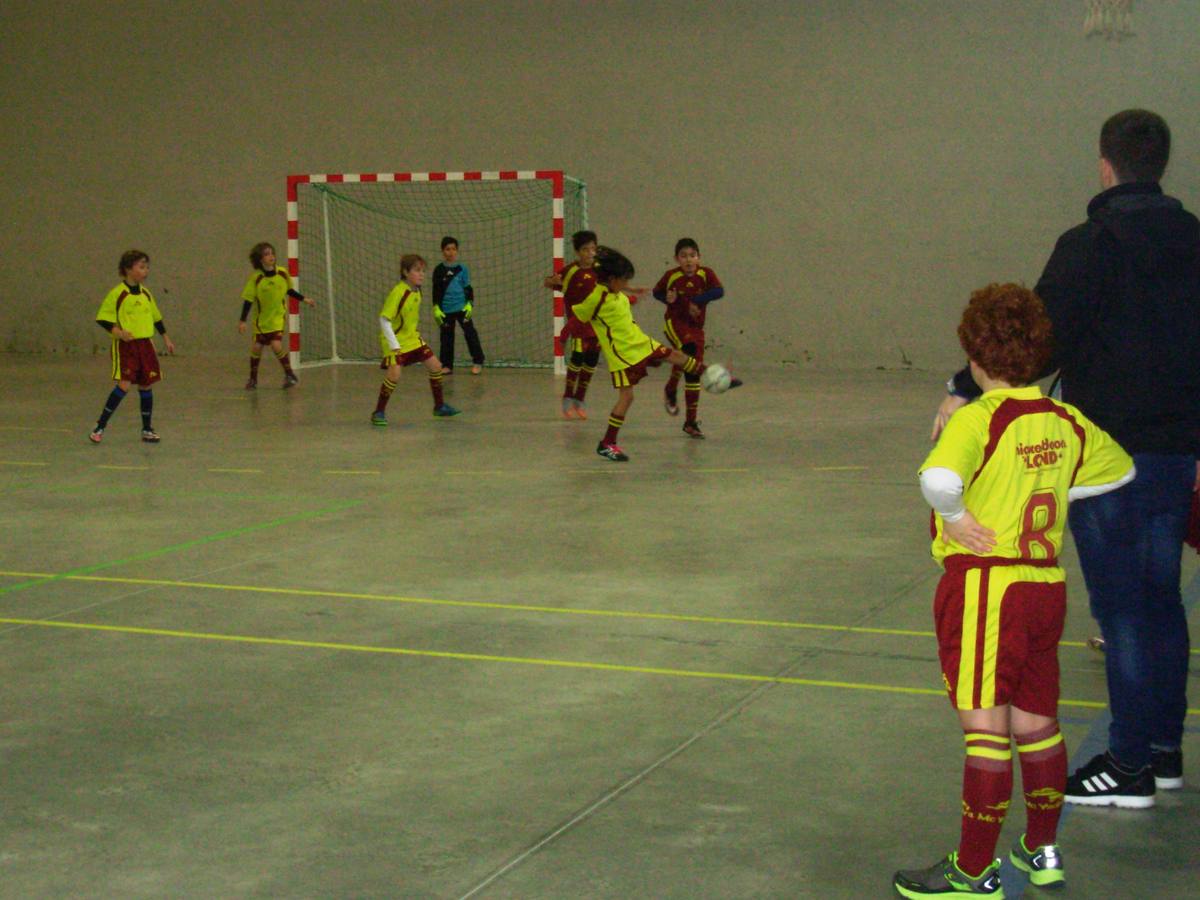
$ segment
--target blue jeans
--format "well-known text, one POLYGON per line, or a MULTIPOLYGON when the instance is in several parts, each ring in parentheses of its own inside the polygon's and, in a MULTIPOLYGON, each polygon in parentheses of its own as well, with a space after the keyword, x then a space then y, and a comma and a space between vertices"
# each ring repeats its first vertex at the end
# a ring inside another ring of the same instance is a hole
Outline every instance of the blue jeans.
POLYGON ((1109 735, 1109 750, 1121 764, 1140 769, 1149 763, 1151 746, 1172 750, 1181 746, 1186 707, 1186 689, 1190 648, 1187 622, 1180 591, 1180 564, 1196 472, 1195 460, 1191 455, 1134 454, 1137 478, 1119 490, 1071 504, 1069 522, 1089 595, 1091 611, 1105 640, 1106 672, 1112 718, 1109 735))

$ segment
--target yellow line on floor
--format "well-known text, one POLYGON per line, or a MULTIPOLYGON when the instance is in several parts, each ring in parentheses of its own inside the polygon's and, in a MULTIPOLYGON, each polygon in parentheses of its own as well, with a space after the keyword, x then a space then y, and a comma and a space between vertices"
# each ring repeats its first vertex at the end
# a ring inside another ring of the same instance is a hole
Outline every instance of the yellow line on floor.
POLYGON ((50 464, 46 462, 24 461, 6 461, 0 460, 0 465, 19 467, 44 467, 50 464))
POLYGON ((691 470, 700 473, 737 473, 750 471, 748 468, 695 468, 691 470))
POLYGON ((378 470, 322 470, 322 474, 331 475, 380 475, 382 471, 378 470))
POLYGON ((813 467, 813 471, 855 471, 868 469, 868 466, 848 465, 846 466, 823 466, 813 467))
POLYGON ((38 431, 60 433, 72 433, 71 429, 61 428, 54 428, 27 426, 5 425, 0 425, 0 430, 27 431, 38 431))
POLYGON ((99 464, 96 468, 109 470, 134 471, 149 470, 149 466, 110 465, 104 464, 99 464))
MULTIPOLYGON (((2 617, 0 624, 53 628, 260 645, 471 661, 635 674, 645 674, 684 678, 781 684, 912 695, 944 697, 945 691, 938 689, 765 675, 749 673, 716 672, 529 657, 520 657, 362 645, 152 628, 2 617)), ((1059 699, 1059 706, 1099 709, 1108 708, 1105 702, 1059 699)), ((1200 710, 1188 709, 1188 715, 1200 714, 1200 710)))
POLYGON ((490 475, 506 475, 512 473, 501 470, 447 470, 444 474, 452 476, 467 476, 490 475))
POLYGON ((221 473, 248 474, 261 474, 264 470, 253 468, 209 468, 208 472, 221 473))
MULTIPOLYGON (((870 634, 893 636, 932 638, 936 635, 931 631, 755 619, 583 608, 570 608, 494 602, 419 598, 394 595, 279 587, 274 587, 157 579, 88 575, 66 575, 57 580, 150 586, 351 600, 490 609, 524 612, 728 625, 770 628, 870 634)), ((0 570, 0 577, 34 579, 55 577, 50 573, 0 570)), ((1087 643, 1062 641, 1059 646, 1083 648, 1087 643)))

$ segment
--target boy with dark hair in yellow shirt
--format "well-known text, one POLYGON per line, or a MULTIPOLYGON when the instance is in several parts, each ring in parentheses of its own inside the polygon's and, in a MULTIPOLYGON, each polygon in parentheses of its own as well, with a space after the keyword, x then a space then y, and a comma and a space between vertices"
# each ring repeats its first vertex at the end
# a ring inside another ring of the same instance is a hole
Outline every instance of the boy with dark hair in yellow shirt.
POLYGON ((635 272, 633 264, 621 253, 609 247, 598 247, 595 258, 597 286, 584 300, 574 305, 572 309, 579 322, 591 325, 601 346, 614 385, 619 391, 618 399, 608 419, 608 429, 597 447, 598 454, 612 461, 626 461, 630 458, 616 443, 618 432, 634 399, 633 387, 646 375, 648 368, 659 366, 665 359, 689 374, 701 372, 704 367, 700 362, 678 350, 669 348, 650 338, 639 328, 632 316, 629 298, 624 292, 635 272))
POLYGON ((109 419, 133 383, 138 383, 141 403, 142 441, 156 444, 161 438, 152 428, 153 395, 150 387, 162 377, 152 338, 156 331, 162 335, 167 352, 174 353, 175 345, 166 332, 161 314, 151 293, 144 285, 149 273, 149 256, 140 250, 129 250, 122 255, 119 262, 119 272, 123 281, 107 294, 96 316, 97 323, 111 334, 112 377, 117 383, 110 394, 95 427, 88 437, 94 443, 100 443, 109 419))

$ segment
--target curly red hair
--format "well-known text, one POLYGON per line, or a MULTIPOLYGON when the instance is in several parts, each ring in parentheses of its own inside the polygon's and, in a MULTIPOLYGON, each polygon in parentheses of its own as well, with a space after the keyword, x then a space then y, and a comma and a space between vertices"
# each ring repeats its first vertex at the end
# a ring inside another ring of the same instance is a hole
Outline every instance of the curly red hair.
POLYGON ((1049 361, 1053 346, 1052 325, 1041 299, 1031 290, 1015 283, 993 283, 972 293, 958 328, 959 340, 966 353, 989 377, 1014 385, 1029 385, 1040 377, 1049 361))

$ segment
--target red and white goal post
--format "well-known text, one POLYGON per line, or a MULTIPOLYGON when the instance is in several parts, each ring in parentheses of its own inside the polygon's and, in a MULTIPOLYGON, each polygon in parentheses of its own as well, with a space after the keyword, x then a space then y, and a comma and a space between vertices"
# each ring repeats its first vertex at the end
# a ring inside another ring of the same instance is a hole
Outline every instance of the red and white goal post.
MULTIPOLYGON (((447 234, 459 239, 460 261, 468 266, 475 295, 475 317, 488 365, 550 367, 558 374, 565 372, 560 334, 564 314, 562 293, 555 291, 551 306, 542 283, 546 275, 562 269, 567 236, 587 227, 587 196, 585 183, 558 170, 498 170, 494 171, 291 174, 287 179, 288 267, 297 288, 317 303, 305 311, 302 333, 298 300, 289 301, 289 350, 293 366, 378 360, 378 313, 388 292, 400 279, 399 258, 408 252, 422 255, 430 272, 441 259, 440 240, 447 234)), ((430 302, 422 303, 420 330, 428 343, 437 344, 430 302)), ((458 340, 458 351, 465 354, 465 341, 458 340)), ((426 300, 432 299, 427 279, 426 300)))

